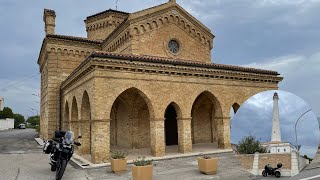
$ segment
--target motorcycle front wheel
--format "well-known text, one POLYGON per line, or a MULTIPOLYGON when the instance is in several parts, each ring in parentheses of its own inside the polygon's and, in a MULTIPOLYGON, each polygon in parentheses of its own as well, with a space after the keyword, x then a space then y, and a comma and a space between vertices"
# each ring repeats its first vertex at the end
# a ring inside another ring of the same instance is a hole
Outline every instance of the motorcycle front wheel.
POLYGON ((56 178, 56 180, 61 180, 62 177, 65 171, 67 164, 67 160, 63 159, 58 159, 57 162, 56 178))
POLYGON ((281 174, 279 171, 276 171, 275 173, 275 177, 278 178, 280 178, 281 174))
POLYGON ((51 171, 56 171, 56 165, 51 165, 51 171))
POLYGON ((262 176, 266 177, 267 175, 266 171, 264 169, 262 172, 262 176))

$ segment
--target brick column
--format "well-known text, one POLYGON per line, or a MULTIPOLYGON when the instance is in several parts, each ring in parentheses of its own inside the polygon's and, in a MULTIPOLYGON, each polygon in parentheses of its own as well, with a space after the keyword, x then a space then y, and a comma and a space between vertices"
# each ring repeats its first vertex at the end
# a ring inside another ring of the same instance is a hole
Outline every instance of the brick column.
POLYGON ((61 129, 65 131, 69 130, 69 122, 68 121, 64 121, 63 120, 61 129))
POLYGON ((80 135, 83 137, 78 141, 82 144, 81 145, 79 148, 79 154, 81 155, 90 154, 90 145, 91 147, 90 140, 91 136, 90 123, 90 119, 83 119, 79 121, 80 132, 79 136, 80 135))
MULTIPOLYGON (((140 147, 137 146, 138 140, 139 142, 139 137, 138 133, 139 129, 139 119, 135 118, 129 118, 129 123, 131 124, 130 128, 131 126, 131 132, 132 144, 131 148, 135 149, 140 147)), ((130 131, 129 129, 128 131, 130 131)))
POLYGON ((218 147, 224 149, 226 149, 231 148, 230 137, 230 117, 218 117, 214 119, 217 121, 218 141, 218 147))
POLYGON ((92 124, 92 128, 91 141, 92 142, 91 147, 91 152, 92 162, 96 164, 101 163, 102 163, 108 160, 110 155, 110 119, 102 119, 96 120, 98 119, 94 120, 91 120, 92 124))
POLYGON ((164 118, 152 118, 154 119, 150 119, 150 131, 151 149, 152 155, 157 157, 166 155, 165 154, 165 148, 164 129, 164 118))
POLYGON ((75 121, 70 121, 71 126, 69 130, 71 130, 73 132, 75 137, 79 136, 79 121, 77 120, 75 121))
POLYGON ((179 118, 178 121, 178 136, 179 152, 184 153, 188 153, 192 152, 192 147, 191 130, 191 119, 193 118, 189 117, 191 118, 179 118))

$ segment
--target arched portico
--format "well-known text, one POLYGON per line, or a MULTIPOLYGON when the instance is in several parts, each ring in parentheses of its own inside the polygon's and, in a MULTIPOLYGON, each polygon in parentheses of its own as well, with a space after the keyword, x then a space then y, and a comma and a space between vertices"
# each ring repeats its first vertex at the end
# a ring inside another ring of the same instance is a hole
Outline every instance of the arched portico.
POLYGON ((164 114, 165 120, 165 142, 166 146, 174 145, 178 145, 178 119, 181 118, 181 111, 179 107, 176 103, 172 102, 167 107, 165 111, 165 116, 164 114))
POLYGON ((191 124, 192 144, 209 143, 217 144, 221 148, 224 140, 221 133, 224 133, 223 123, 224 119, 220 103, 216 97, 209 91, 205 91, 198 95, 193 104, 191 112, 192 119, 191 124))
POLYGON ((77 101, 75 97, 73 97, 72 103, 71 114, 70 129, 74 134, 75 137, 79 136, 79 130, 78 119, 79 121, 78 108, 77 101))
POLYGON ((62 124, 63 126, 62 125, 62 130, 70 130, 70 113, 69 104, 67 100, 65 103, 63 116, 63 120, 62 124))
POLYGON ((110 115, 110 141, 111 149, 132 149, 151 148, 151 129, 150 123, 152 107, 150 101, 144 93, 140 90, 136 88, 129 88, 121 93, 116 99, 113 104, 110 115))
POLYGON ((84 91, 82 98, 81 109, 81 119, 79 122, 79 129, 80 135, 83 137, 79 140, 82 144, 79 148, 79 153, 82 155, 91 154, 91 135, 92 131, 91 120, 91 106, 88 93, 86 92, 88 91, 84 91))

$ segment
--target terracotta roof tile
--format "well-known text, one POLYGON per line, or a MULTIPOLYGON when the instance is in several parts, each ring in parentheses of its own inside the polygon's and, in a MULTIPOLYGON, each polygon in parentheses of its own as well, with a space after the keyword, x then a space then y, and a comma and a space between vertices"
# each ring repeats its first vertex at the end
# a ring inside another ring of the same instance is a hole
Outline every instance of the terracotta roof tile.
POLYGON ((269 70, 258 69, 254 68, 250 68, 238 66, 221 64, 213 63, 207 63, 197 62, 189 60, 176 59, 165 57, 154 56, 146 55, 142 55, 124 54, 107 52, 99 51, 95 51, 89 56, 94 57, 109 58, 122 59, 126 59, 140 61, 158 63, 163 63, 188 66, 199 67, 211 68, 227 70, 236 71, 248 72, 253 73, 263 74, 276 75, 280 75, 278 72, 269 70))

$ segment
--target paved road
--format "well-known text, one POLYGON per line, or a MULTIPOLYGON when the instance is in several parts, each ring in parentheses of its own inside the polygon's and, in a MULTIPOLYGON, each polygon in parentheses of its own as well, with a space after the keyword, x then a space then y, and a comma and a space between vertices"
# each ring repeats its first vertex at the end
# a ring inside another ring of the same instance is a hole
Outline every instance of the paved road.
MULTIPOLYGON (((181 158, 177 159, 157 161, 154 162, 154 174, 153 179, 156 180, 196 180, 213 180, 217 179, 236 180, 243 180, 258 179, 252 175, 242 168, 238 160, 234 157, 233 153, 223 153, 215 156, 219 157, 218 170, 217 175, 205 175, 198 172, 197 165, 197 161, 196 157, 181 158)), ((110 167, 94 169, 87 170, 88 175, 93 179, 109 179, 114 180, 131 179, 131 172, 130 170, 131 166, 129 166, 126 174, 120 175, 113 174, 110 167)))
POLYGON ((35 152, 39 152, 39 148, 37 143, 34 140, 38 133, 33 129, 13 129, 15 130, 10 130, 0 131, 0 154, 18 154, 35 152))
POLYGON ((312 179, 320 179, 320 150, 318 150, 318 151, 312 162, 302 171, 296 176, 295 176, 291 179, 295 180, 302 179, 310 177, 310 178, 313 177, 312 179))
MULTIPOLYGON (((48 155, 42 153, 42 149, 38 146, 34 140, 37 134, 34 130, 30 129, 18 130, 0 131, 0 180, 53 180, 55 176, 55 173, 50 171, 50 167, 48 163, 48 155)), ((266 178, 253 176, 242 168, 236 158, 234 158, 232 153, 224 153, 217 155, 219 158, 219 169, 217 175, 211 176, 200 174, 197 169, 197 162, 195 157, 158 161, 154 162, 154 180, 182 180, 195 179, 204 180, 208 179, 212 180, 216 179, 237 180, 268 179, 277 179, 269 177, 266 178)), ((113 174, 110 167, 99 168, 95 169, 88 169, 84 170, 75 168, 69 164, 66 171, 63 179, 68 180, 92 180, 109 179, 114 180, 131 179, 131 176, 130 165, 126 174, 118 175, 113 174)), ((316 171, 311 170, 305 173, 311 175, 316 174, 319 169, 315 170, 316 171)), ((289 178, 281 177, 284 180, 289 178)))

